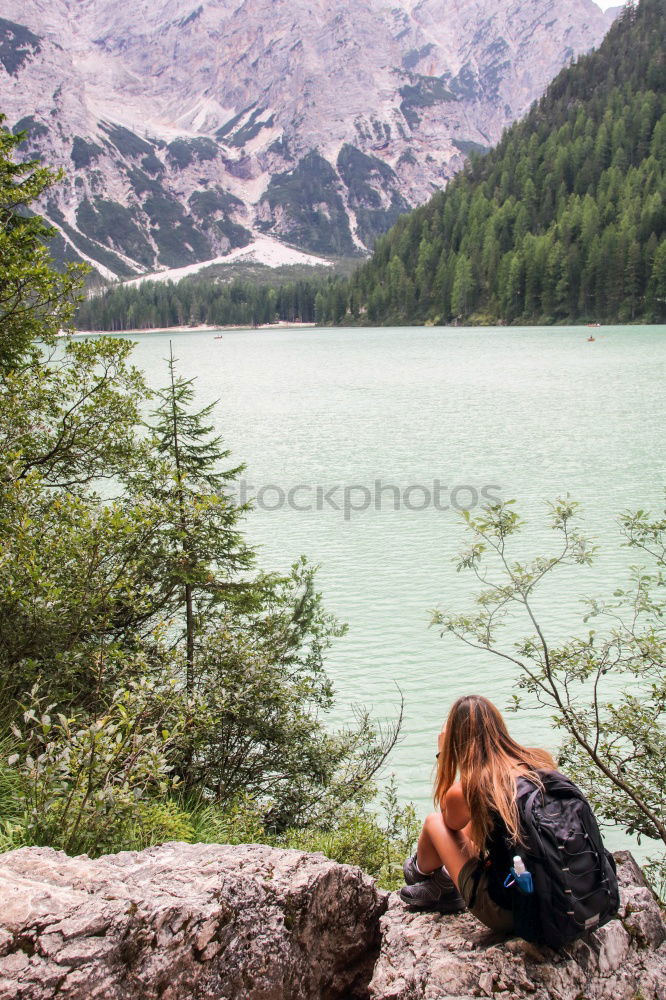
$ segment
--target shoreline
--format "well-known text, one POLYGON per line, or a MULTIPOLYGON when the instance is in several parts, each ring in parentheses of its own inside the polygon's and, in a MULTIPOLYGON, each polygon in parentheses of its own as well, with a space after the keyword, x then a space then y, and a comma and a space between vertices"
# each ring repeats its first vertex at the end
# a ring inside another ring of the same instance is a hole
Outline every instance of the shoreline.
POLYGON ((136 328, 121 330, 75 330, 73 336, 88 336, 129 335, 159 333, 193 333, 227 331, 291 329, 313 328, 317 325, 313 322, 298 322, 280 321, 272 324, 262 324, 257 326, 239 325, 231 325, 213 326, 205 324, 201 324, 194 326, 184 326, 144 328, 136 328))
MULTIPOLYGON (((76 329, 70 333, 62 329, 59 334, 60 337, 77 336, 87 337, 94 336, 113 336, 170 333, 185 333, 251 331, 291 329, 333 329, 346 330, 391 329, 412 328, 405 324, 398 327, 384 326, 374 327, 368 324, 341 324, 336 327, 330 327, 312 322, 281 321, 273 324, 264 324, 254 327, 246 325, 231 325, 215 326, 207 325, 142 328, 134 328, 123 330, 90 330, 76 329)), ((665 323, 635 321, 624 323, 610 323, 592 324, 586 321, 569 321, 558 323, 504 324, 500 323, 447 325, 426 323, 413 323, 413 328, 447 331, 455 331, 461 333, 468 330, 498 330, 507 331, 523 329, 537 329, 558 331, 569 329, 584 331, 588 329, 597 329, 602 336, 603 331, 619 327, 629 327, 637 329, 652 327, 666 327, 665 323)))

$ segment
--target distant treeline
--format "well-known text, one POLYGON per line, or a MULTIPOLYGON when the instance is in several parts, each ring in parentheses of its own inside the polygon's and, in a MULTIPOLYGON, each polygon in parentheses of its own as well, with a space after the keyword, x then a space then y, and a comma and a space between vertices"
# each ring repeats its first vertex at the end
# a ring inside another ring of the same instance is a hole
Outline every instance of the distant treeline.
POLYGON ((227 284, 205 280, 197 281, 189 279, 175 284, 171 282, 145 282, 140 285, 119 285, 92 296, 79 306, 76 319, 78 329, 116 331, 202 324, 252 326, 273 322, 277 320, 313 322, 315 318, 315 298, 317 290, 332 281, 299 280, 273 287, 239 279, 227 284))

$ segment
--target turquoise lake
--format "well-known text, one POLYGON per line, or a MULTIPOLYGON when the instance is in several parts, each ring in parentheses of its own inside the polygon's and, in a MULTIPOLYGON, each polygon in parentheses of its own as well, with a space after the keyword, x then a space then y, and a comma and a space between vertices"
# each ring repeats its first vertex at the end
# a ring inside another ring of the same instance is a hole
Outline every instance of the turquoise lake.
MULTIPOLYGON (((594 566, 558 575, 536 601, 549 637, 558 638, 582 632, 583 595, 609 596, 637 555, 619 547, 618 515, 627 508, 663 509, 666 348, 666 326, 595 328, 593 343, 585 327, 489 329, 406 328, 384 329, 300 329, 225 331, 219 340, 210 331, 137 335, 136 361, 152 386, 164 385, 170 338, 183 375, 196 377, 197 402, 219 400, 216 421, 235 462, 246 462, 245 489, 262 500, 248 518, 246 531, 266 568, 284 570, 302 553, 320 565, 319 584, 327 606, 349 625, 348 635, 337 641, 327 660, 338 695, 332 723, 348 722, 355 704, 367 705, 379 719, 394 717, 402 691, 405 709, 402 739, 390 762, 402 796, 415 802, 420 812, 428 810, 436 735, 452 701, 460 694, 479 691, 505 708, 516 676, 510 665, 490 654, 469 649, 429 627, 432 608, 470 608, 471 581, 456 572, 454 561, 466 539, 460 508, 483 502, 484 495, 513 499, 528 524, 517 555, 551 554, 556 542, 548 526, 546 502, 568 493, 582 504, 582 527, 601 547, 594 566)), ((519 740, 556 749, 557 737, 544 711, 523 710, 508 723, 519 740)), ((508 637, 530 633, 526 623, 508 637)))

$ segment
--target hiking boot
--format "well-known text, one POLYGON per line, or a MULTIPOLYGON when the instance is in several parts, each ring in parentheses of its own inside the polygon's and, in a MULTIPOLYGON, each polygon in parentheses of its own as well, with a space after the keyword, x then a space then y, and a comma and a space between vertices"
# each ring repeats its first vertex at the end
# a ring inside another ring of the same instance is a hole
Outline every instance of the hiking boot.
POLYGON ((400 899, 414 909, 429 910, 436 910, 443 914, 459 912, 466 908, 465 902, 446 869, 440 868, 426 878, 418 882, 406 885, 399 893, 400 899))
POLYGON ((404 862, 403 867, 404 880, 408 887, 422 881, 426 881, 432 877, 432 873, 424 875, 417 869, 417 855, 415 854, 404 862))

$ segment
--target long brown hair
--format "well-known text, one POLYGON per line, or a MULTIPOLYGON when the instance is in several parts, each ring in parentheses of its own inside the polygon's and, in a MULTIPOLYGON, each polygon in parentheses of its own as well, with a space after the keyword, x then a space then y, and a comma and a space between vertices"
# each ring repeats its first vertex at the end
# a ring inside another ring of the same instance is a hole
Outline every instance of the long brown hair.
POLYGON ((444 804, 446 794, 459 773, 463 794, 471 815, 471 837, 477 847, 482 851, 493 828, 497 814, 503 819, 513 843, 520 844, 520 832, 516 798, 516 771, 540 782, 537 771, 555 769, 555 762, 549 753, 541 749, 524 747, 511 738, 501 713, 489 700, 482 696, 470 695, 458 699, 451 708, 446 724, 442 749, 439 759, 434 791, 435 804, 441 808, 444 804))

